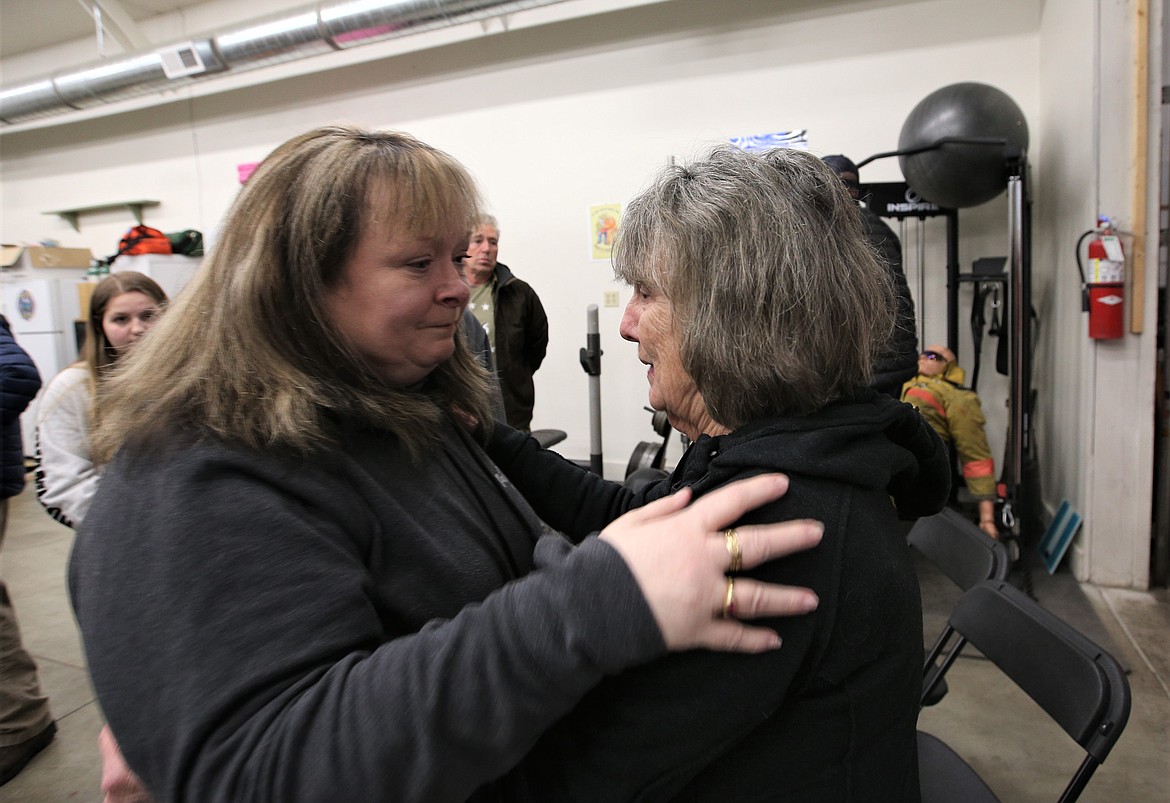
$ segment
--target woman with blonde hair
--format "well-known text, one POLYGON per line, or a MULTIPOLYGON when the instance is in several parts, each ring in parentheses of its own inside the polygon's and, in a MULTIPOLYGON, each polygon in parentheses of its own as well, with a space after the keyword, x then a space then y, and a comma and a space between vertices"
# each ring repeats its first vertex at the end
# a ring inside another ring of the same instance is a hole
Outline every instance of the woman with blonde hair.
POLYGON ((498 778, 521 759, 541 734, 605 676, 673 652, 698 647, 756 653, 780 647, 774 632, 740 620, 808 612, 817 602, 809 591, 743 579, 729 606, 725 573, 731 565, 750 566, 817 543, 820 528, 809 522, 740 527, 733 556, 721 531, 746 510, 783 494, 787 482, 772 475, 741 483, 691 504, 687 490, 623 517, 575 545, 547 529, 481 450, 492 420, 485 373, 457 334, 469 293, 459 270, 479 198, 467 171, 446 154, 403 134, 329 126, 295 137, 264 159, 237 199, 201 272, 119 374, 103 386, 95 453, 106 465, 102 490, 75 545, 69 569, 71 594, 97 696, 130 765, 157 798, 168 800, 491 800, 499 797, 498 778))
POLYGON ((155 323, 167 300, 165 292, 152 278, 135 271, 123 271, 107 276, 94 287, 85 321, 84 342, 80 359, 53 378, 44 391, 38 410, 36 425, 38 465, 35 476, 37 498, 53 518, 76 529, 87 513, 98 483, 99 471, 91 455, 91 433, 100 412, 93 402, 97 391, 119 361, 155 323))

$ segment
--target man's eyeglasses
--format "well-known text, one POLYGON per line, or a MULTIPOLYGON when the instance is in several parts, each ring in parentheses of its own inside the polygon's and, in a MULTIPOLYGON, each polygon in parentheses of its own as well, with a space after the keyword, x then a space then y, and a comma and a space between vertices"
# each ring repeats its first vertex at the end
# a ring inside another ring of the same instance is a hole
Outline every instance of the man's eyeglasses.
POLYGON ((931 361, 936 361, 945 362, 948 360, 941 354, 934 351, 927 350, 927 351, 922 352, 921 357, 931 361))

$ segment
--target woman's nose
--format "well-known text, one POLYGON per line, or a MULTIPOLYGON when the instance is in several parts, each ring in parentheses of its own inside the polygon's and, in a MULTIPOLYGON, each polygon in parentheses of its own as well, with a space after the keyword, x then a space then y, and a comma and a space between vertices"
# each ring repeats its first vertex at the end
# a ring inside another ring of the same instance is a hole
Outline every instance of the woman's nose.
POLYGON ((442 303, 454 306, 465 306, 469 303, 470 292, 460 268, 453 263, 450 270, 442 273, 442 283, 437 294, 441 304, 442 303))
POLYGON ((638 342, 637 332, 639 313, 635 307, 635 298, 631 298, 625 307, 619 330, 621 337, 629 341, 638 342))

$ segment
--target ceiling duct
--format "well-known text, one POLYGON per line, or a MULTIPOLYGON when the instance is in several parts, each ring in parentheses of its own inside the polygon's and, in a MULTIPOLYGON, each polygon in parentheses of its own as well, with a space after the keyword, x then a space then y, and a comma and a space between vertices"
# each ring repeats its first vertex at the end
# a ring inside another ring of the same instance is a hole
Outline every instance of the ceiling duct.
MULTIPOLYGON (((153 88, 162 87, 172 82, 168 76, 162 52, 153 52, 124 58, 58 75, 52 82, 56 94, 68 109, 84 109, 137 96, 153 88)), ((190 51, 196 53, 204 66, 203 73, 213 73, 223 69, 210 42, 206 40, 186 44, 190 51)), ((7 119, 4 112, 0 110, 0 118, 7 119)), ((0 105, 4 96, 0 95, 0 105)))
MULTIPOLYGON (((214 39, 217 49, 230 69, 239 70, 252 69, 329 52, 335 50, 322 30, 320 23, 320 11, 315 8, 305 12, 261 22, 233 31, 217 35, 214 39)), ((399 5, 397 1, 387 5, 399 5)))
POLYGON ((345 2, 321 3, 191 41, 100 62, 0 90, 0 123, 12 125, 173 89, 195 82, 321 54, 558 3, 564 0, 349 0, 345 2))
MULTIPOLYGON (((347 48, 384 40, 408 33, 419 33, 448 26, 470 19, 478 19, 503 13, 495 8, 499 3, 482 0, 452 0, 448 2, 437 0, 401 0, 395 3, 358 1, 336 4, 321 10, 320 19, 330 39, 338 48, 347 48)), ((528 7, 549 3, 516 3, 513 5, 528 7)))

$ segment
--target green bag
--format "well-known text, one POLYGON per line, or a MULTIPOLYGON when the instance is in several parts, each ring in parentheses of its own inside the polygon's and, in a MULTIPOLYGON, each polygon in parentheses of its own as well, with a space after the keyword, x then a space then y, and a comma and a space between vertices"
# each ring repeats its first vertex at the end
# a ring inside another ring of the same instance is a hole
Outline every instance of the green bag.
POLYGON ((167 237, 171 243, 172 253, 189 256, 200 257, 204 255, 202 233, 197 230, 185 230, 180 232, 168 233, 167 237))

